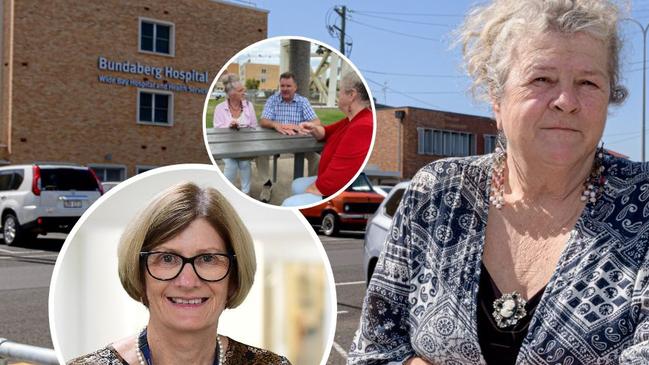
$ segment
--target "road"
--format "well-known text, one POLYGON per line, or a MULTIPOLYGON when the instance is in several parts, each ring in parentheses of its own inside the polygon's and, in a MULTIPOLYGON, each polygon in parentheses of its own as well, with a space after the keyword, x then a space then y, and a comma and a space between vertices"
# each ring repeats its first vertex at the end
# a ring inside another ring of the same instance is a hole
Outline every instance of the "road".
POLYGON ((323 244, 331 264, 336 284, 338 307, 338 312, 336 330, 333 346, 327 364, 332 365, 345 364, 347 355, 355 332, 358 327, 365 286, 362 261, 363 257, 363 242, 364 232, 343 232, 340 236, 332 238, 320 235, 319 237, 323 244))
POLYGON ((50 335, 48 317, 48 289, 55 261, 65 239, 65 235, 57 234, 51 234, 46 237, 42 236, 21 246, 12 246, 0 245, 0 337, 9 339, 14 342, 49 348, 53 347, 50 335))

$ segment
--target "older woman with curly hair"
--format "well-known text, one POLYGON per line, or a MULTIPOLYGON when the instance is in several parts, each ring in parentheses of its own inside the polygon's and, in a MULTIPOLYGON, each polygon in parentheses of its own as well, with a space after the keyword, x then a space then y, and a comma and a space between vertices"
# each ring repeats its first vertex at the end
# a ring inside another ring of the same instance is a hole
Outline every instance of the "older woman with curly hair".
POLYGON ((649 166, 614 157, 597 146, 603 132, 609 105, 621 103, 627 93, 619 83, 618 8, 609 0, 495 0, 470 12, 460 32, 467 69, 474 80, 475 91, 491 103, 500 133, 501 146, 491 155, 435 161, 417 172, 403 198, 365 298, 360 325, 349 355, 349 364, 403 363, 415 364, 649 364, 649 166))

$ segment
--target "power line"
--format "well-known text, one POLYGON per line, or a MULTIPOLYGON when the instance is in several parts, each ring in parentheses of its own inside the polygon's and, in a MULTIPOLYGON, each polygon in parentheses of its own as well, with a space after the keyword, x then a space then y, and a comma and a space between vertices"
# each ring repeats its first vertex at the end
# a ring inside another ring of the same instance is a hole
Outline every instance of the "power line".
POLYGON ((639 134, 636 136, 613 141, 607 141, 606 144, 608 145, 612 145, 628 141, 636 139, 641 137, 641 135, 639 134))
POLYGON ((390 29, 375 26, 360 22, 356 20, 352 19, 347 19, 351 22, 371 28, 379 30, 390 33, 408 37, 427 40, 438 41, 440 41, 438 39, 427 37, 420 36, 411 34, 394 31, 390 29))
POLYGON ((355 10, 355 12, 359 12, 373 14, 382 14, 395 15, 412 16, 435 17, 449 17, 464 18, 465 15, 459 14, 450 14, 428 13, 417 13, 401 12, 379 11, 359 10, 355 10))
POLYGON ((441 78, 463 78, 463 76, 457 75, 450 75, 430 74, 426 74, 404 73, 396 73, 377 71, 364 69, 360 69, 361 72, 373 74, 393 76, 414 77, 418 77, 441 78))
POLYGON ((325 27, 331 37, 338 38, 340 45, 339 49, 342 54, 350 57, 353 45, 353 39, 346 32, 345 27, 345 23, 348 18, 346 14, 349 10, 343 5, 342 10, 335 7, 329 8, 325 15, 325 27), (333 20, 334 12, 341 18, 341 26, 338 26, 336 22, 337 18, 333 20))
POLYGON ((406 93, 399 91, 371 79, 367 78, 364 78, 368 81, 381 87, 394 92, 412 100, 416 101, 429 106, 439 109, 440 107, 436 105, 423 100, 411 96, 406 93))
POLYGON ((418 24, 432 26, 450 28, 452 27, 452 25, 439 23, 434 23, 414 21, 413 20, 396 18, 369 14, 361 12, 355 11, 350 10, 350 13, 363 16, 392 21, 397 22, 412 24, 418 24))

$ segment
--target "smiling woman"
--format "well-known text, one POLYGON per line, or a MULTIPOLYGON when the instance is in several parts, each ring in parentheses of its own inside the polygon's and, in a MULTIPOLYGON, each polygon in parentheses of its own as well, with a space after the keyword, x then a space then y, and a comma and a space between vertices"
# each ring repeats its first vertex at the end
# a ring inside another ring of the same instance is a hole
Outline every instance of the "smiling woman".
POLYGON ((264 350, 245 345, 217 333, 219 319, 224 309, 236 307, 242 303, 251 287, 256 267, 252 239, 237 213, 219 192, 212 188, 201 188, 193 183, 181 183, 162 192, 139 214, 122 235, 118 253, 119 261, 118 271, 122 285, 129 295, 146 306, 150 315, 147 326, 136 336, 121 340, 93 353, 71 360, 68 364, 202 364, 290 364, 285 358, 264 350))

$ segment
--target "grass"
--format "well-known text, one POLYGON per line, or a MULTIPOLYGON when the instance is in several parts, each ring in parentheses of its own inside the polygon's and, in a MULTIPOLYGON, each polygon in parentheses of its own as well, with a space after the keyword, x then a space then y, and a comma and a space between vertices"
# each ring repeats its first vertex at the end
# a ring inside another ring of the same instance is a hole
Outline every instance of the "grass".
MULTIPOLYGON (((337 108, 314 108, 315 113, 324 125, 328 125, 333 123, 339 120, 344 118, 344 114, 337 108)), ((207 112, 206 119, 207 128, 213 128, 213 116, 214 108, 220 103, 224 101, 224 99, 217 100, 215 99, 210 99, 208 103, 208 108, 207 112)), ((255 105, 255 109, 257 116, 258 121, 261 116, 263 109, 263 105, 255 105)))

